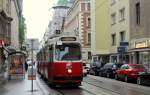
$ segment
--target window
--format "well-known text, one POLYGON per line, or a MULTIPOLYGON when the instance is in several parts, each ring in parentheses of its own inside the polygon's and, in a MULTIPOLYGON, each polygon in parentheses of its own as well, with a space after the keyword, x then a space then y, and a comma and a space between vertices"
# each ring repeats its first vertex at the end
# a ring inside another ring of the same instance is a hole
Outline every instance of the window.
POLYGON ((90 11, 90 3, 87 3, 87 11, 90 11))
POLYGON ((92 59, 91 52, 88 52, 88 59, 92 59))
POLYGON ((125 8, 122 8, 119 12, 120 16, 119 20, 121 21, 125 20, 125 8))
POLYGON ((136 24, 140 24, 140 2, 139 2, 138 3, 137 2, 135 6, 136 8, 136 24))
POLYGON ((114 13, 111 15, 112 24, 113 26, 116 22, 116 13, 114 13))
POLYGON ((112 46, 115 46, 116 44, 116 34, 112 34, 112 46))
POLYGON ((123 31, 121 32, 120 33, 120 42, 124 42, 125 40, 125 32, 123 31))
POLYGON ((88 33, 88 45, 91 45, 91 33, 88 33))
POLYGON ((85 3, 81 3, 81 11, 84 11, 85 9, 85 3))
POLYGON ((89 17, 88 20, 87 25, 89 29, 91 26, 91 19, 89 17))

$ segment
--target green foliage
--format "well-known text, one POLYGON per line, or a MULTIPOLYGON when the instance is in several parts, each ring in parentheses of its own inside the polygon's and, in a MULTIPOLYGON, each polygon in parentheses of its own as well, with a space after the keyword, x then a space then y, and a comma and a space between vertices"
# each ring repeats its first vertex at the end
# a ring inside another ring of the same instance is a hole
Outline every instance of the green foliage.
POLYGON ((26 28, 25 19, 22 15, 19 20, 19 39, 20 49, 25 41, 25 36, 26 28))

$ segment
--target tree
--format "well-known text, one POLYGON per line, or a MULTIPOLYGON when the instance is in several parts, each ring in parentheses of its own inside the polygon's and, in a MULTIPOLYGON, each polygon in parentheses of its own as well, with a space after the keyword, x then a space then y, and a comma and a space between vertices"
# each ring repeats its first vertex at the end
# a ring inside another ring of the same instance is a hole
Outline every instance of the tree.
POLYGON ((19 20, 19 45, 21 50, 22 48, 22 47, 25 42, 25 36, 26 28, 25 19, 22 15, 19 20))

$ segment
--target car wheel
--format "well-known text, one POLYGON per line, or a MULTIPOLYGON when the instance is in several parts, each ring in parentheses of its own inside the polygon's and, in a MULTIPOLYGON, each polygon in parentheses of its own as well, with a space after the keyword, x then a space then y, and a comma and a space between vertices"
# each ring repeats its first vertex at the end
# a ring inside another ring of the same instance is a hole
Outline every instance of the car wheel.
POLYGON ((125 78, 125 82, 128 82, 129 80, 128 76, 126 74, 125 78))
POLYGON ((108 72, 106 75, 107 78, 110 78, 110 74, 108 72))
POLYGON ((137 84, 142 85, 142 81, 141 77, 138 77, 137 80, 137 84))

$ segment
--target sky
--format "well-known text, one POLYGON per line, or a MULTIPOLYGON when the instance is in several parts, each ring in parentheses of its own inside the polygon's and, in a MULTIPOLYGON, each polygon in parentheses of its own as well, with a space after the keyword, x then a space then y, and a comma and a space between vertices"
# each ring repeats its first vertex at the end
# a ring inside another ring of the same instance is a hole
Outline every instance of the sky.
POLYGON ((27 26, 27 38, 39 38, 37 39, 41 40, 43 36, 45 31, 46 31, 46 29, 48 26, 49 21, 52 19, 52 10, 53 12, 52 6, 58 1, 56 0, 23 0, 23 16, 24 16, 26 21, 25 22, 27 26))

